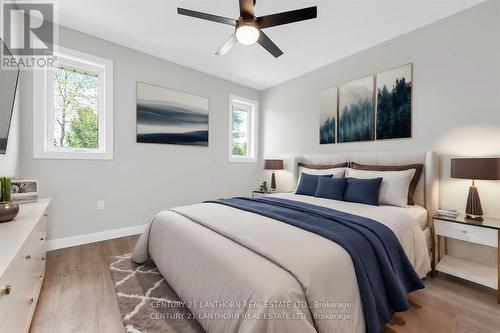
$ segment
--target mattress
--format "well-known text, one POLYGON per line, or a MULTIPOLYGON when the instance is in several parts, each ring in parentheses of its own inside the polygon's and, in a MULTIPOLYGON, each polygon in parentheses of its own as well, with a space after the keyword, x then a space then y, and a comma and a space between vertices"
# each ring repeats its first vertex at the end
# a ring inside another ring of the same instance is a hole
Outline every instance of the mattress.
POLYGON ((415 219, 423 231, 428 225, 428 214, 426 209, 418 205, 413 205, 415 206, 402 207, 406 212, 411 219, 415 219))
POLYGON ((427 246, 427 250, 428 248, 429 255, 431 255, 432 247, 432 233, 430 228, 428 227, 426 227, 423 231, 424 236, 427 246))

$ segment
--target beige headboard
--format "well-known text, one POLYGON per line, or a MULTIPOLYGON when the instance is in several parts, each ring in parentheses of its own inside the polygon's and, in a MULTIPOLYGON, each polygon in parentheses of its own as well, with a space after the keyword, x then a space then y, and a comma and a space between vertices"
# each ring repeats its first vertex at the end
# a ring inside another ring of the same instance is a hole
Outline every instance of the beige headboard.
POLYGON ((426 208, 428 212, 429 219, 429 225, 431 225, 432 217, 438 209, 438 158, 435 152, 388 151, 387 151, 379 151, 375 152, 344 152, 324 154, 306 155, 295 158, 294 165, 294 182, 296 185, 298 178, 298 163, 304 163, 317 165, 332 164, 338 164, 344 162, 355 162, 361 164, 384 165, 398 165, 416 163, 420 163, 424 164, 423 172, 416 189, 415 194, 415 203, 426 208))

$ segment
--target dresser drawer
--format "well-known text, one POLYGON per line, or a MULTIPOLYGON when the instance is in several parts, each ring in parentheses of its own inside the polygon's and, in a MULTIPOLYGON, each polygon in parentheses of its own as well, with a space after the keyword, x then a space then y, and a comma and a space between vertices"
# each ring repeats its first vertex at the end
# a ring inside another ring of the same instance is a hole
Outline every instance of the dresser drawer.
POLYGON ((439 220, 434 220, 434 226, 436 235, 439 235, 452 238, 484 245, 492 247, 498 247, 498 232, 493 229, 472 226, 458 223, 450 222, 446 222, 439 220))
POLYGON ((25 326, 29 315, 30 305, 30 299, 33 294, 33 285, 34 279, 31 279, 32 274, 30 272, 33 266, 31 259, 26 259, 27 247, 25 245, 7 269, 5 273, 0 279, 0 287, 11 286, 10 294, 0 296, 0 332, 24 332, 25 326))
POLYGON ((43 272, 45 264, 46 248, 46 233, 47 217, 45 216, 40 219, 40 220, 36 227, 30 236, 28 240, 31 244, 28 251, 32 257, 33 261, 32 276, 38 279, 43 272))
POLYGON ((43 277, 45 265, 46 235, 47 216, 41 216, 31 232, 27 235, 24 243, 4 273, 0 278, 0 287, 11 286, 9 295, 0 296, 0 332, 17 332, 22 333, 27 331, 29 327, 30 319, 33 313, 39 293, 43 277))
MULTIPOLYGON (((16 303, 16 301, 24 297, 26 293, 23 288, 19 288, 20 284, 23 287, 25 278, 24 271, 25 263, 23 258, 19 256, 16 256, 7 269, 3 276, 0 277, 0 288, 6 288, 8 285, 10 288, 9 294, 0 296, 0 327, 2 327, 1 323, 5 322, 9 316, 9 312, 16 303)), ((4 332, 1 329, 0 332, 4 332)))
MULTIPOLYGON (((12 297, 7 310, 7 316, 0 323, 0 332, 9 332, 23 333, 28 331, 29 327, 29 320, 31 313, 33 309, 33 303, 29 301, 29 293, 27 289, 23 288, 16 288, 16 286, 13 286, 13 292, 7 297, 12 297), (16 289, 14 292, 14 287, 16 289)), ((26 284, 25 284, 20 287, 26 287, 26 284)))

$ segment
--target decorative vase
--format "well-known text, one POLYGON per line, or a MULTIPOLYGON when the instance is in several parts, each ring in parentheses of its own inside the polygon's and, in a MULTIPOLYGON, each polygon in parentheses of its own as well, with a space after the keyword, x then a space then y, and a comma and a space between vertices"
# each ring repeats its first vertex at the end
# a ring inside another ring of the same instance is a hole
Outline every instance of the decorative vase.
POLYGON ((10 202, 1 202, 0 205, 0 223, 8 222, 13 220, 18 214, 19 210, 19 206, 17 204, 10 202))

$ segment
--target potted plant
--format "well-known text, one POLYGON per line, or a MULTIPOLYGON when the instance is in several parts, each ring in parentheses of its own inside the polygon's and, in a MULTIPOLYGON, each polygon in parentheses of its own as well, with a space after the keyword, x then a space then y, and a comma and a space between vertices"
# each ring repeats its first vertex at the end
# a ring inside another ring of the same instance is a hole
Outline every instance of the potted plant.
POLYGON ((19 211, 19 206, 16 204, 11 202, 11 178, 7 177, 1 177, 0 180, 0 223, 8 222, 14 219, 17 215, 19 211))

